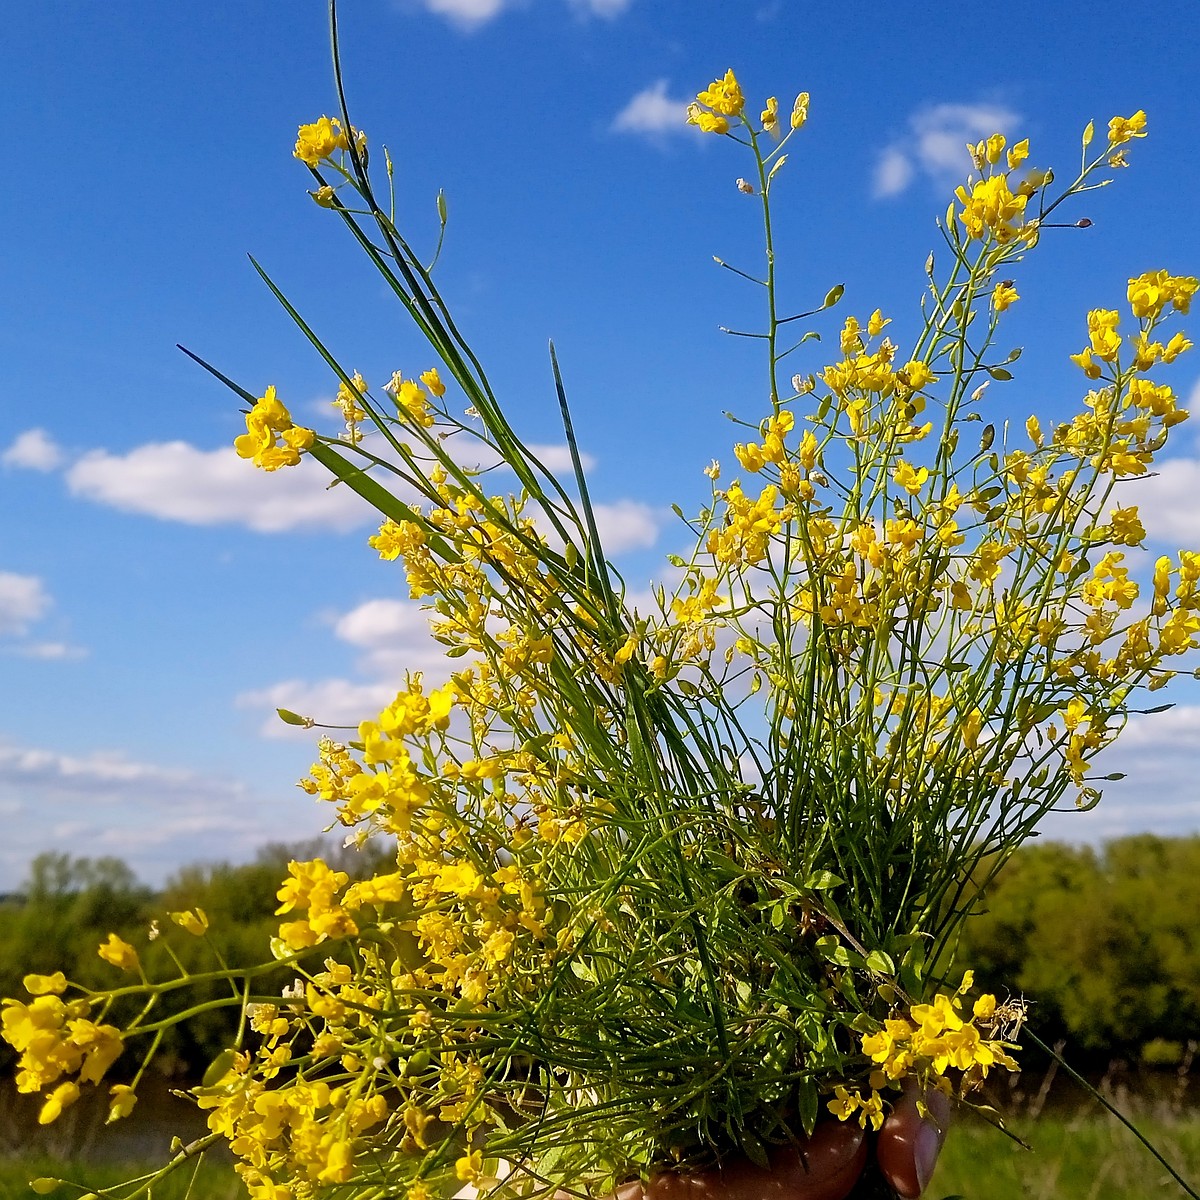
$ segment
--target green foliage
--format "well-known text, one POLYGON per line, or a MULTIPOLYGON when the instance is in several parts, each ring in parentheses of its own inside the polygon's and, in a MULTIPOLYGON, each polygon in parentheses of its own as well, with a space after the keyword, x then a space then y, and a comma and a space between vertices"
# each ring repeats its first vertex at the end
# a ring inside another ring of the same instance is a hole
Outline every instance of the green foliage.
POLYGON ((1064 1036, 1070 1044, 1088 1051, 1131 1054, 1154 1039, 1177 1043, 1200 1039, 1200 961, 1195 934, 1196 914, 1200 909, 1200 837, 1166 839, 1146 834, 1110 842, 1101 852, 1055 844, 1027 847, 1018 852, 986 891, 981 912, 967 923, 958 951, 985 987, 1016 988, 1034 1000, 1033 1025, 1049 1037, 1064 1036))
MULTIPOLYGON (((118 971, 98 957, 97 949, 111 931, 142 948, 143 963, 155 978, 175 973, 162 939, 145 944, 146 930, 154 923, 165 924, 169 912, 201 907, 211 920, 208 939, 174 938, 173 950, 189 971, 206 972, 214 966, 209 942, 232 968, 257 964, 276 927, 277 892, 290 859, 318 855, 357 875, 374 871, 390 852, 383 842, 361 852, 342 851, 318 839, 295 845, 272 844, 262 848, 252 863, 237 866, 226 863, 186 866, 169 879, 160 895, 139 883, 131 869, 118 858, 74 858, 64 853, 48 852, 34 859, 18 896, 0 903, 0 996, 25 997, 22 980, 26 974, 62 971, 84 987, 107 988, 114 984, 118 971)), ((190 1023, 167 1030, 155 1066, 168 1073, 196 1077, 237 1036, 237 1010, 221 1009, 198 1014, 190 1023)), ((197 1005, 230 993, 227 981, 196 983, 191 993, 197 1005)), ((8 1067, 14 1056, 8 1044, 0 1041, 0 1067, 8 1067)), ((278 981, 265 983, 278 992, 292 976, 281 968, 278 981)))

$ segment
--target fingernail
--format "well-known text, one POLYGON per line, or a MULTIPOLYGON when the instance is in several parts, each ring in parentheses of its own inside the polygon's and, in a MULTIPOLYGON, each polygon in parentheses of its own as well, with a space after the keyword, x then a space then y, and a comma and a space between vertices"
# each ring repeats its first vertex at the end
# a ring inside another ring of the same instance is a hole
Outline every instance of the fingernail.
POLYGON ((914 1147, 914 1163, 920 1191, 923 1192, 932 1178, 942 1144, 942 1138, 936 1126, 930 1120, 922 1120, 916 1135, 914 1147))

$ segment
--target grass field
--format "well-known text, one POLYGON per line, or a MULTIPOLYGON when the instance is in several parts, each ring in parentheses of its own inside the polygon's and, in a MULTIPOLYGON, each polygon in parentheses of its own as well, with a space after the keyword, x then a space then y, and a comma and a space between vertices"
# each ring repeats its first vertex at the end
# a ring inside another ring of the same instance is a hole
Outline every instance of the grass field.
MULTIPOLYGON (((1043 1116, 1035 1121, 1014 1122, 1014 1129, 1033 1149, 1028 1151, 988 1126, 962 1123, 952 1131, 927 1194, 927 1200, 959 1195, 968 1200, 1158 1200, 1184 1200, 1186 1193, 1122 1125, 1112 1118, 1043 1116)), ((1200 1192, 1200 1115, 1189 1118, 1138 1121, 1139 1128, 1192 1187, 1200 1192)))
MULTIPOLYGON (((969 1200, 1159 1200, 1181 1200, 1186 1194, 1116 1120, 1093 1117, 1070 1119, 1057 1114, 1018 1124, 1018 1133, 1034 1147, 1030 1153, 989 1127, 963 1123, 954 1129, 925 1200, 937 1200, 956 1195, 969 1200)), ((47 1158, 11 1158, 0 1161, 0 1200, 35 1200, 27 1180, 41 1176, 61 1177, 95 1190, 124 1181, 137 1172, 137 1167, 67 1165, 47 1158)), ((1200 1115, 1169 1120, 1145 1121, 1142 1129, 1183 1176, 1200 1192, 1200 1115)), ((245 1194, 230 1168, 216 1164, 203 1164, 194 1182, 184 1170, 154 1188, 152 1200, 242 1200, 245 1194)), ((82 1190, 65 1186, 50 1193, 54 1198, 77 1200, 82 1190)))

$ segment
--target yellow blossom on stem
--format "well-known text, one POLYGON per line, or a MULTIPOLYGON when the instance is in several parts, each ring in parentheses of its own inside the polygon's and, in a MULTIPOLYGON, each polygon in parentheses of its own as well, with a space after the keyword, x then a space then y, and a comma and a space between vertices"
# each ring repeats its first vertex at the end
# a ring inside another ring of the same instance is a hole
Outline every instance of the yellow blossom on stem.
POLYGON ((1109 123, 1108 143, 1113 147, 1126 143, 1132 139, 1145 137, 1146 115, 1142 109, 1127 117, 1114 116, 1109 123))
POLYGON ((132 971, 138 967, 138 956, 134 947, 124 941, 116 933, 109 933, 107 942, 102 944, 97 951, 101 958, 124 971, 132 971))
POLYGON ((348 141, 338 119, 322 116, 316 122, 300 125, 293 155, 311 167, 316 167, 322 159, 328 158, 336 150, 348 150, 348 141))
POLYGON ((193 936, 201 937, 205 934, 209 926, 208 918, 203 909, 198 907, 193 910, 168 913, 171 920, 193 936))
POLYGON ((235 438, 234 447, 240 457, 252 460, 256 466, 272 472, 280 467, 296 465, 300 459, 300 453, 311 445, 315 438, 314 430, 294 426, 287 408, 278 400, 274 386, 270 386, 246 416, 247 433, 235 438))
POLYGON ((1020 297, 1012 281, 1004 281, 997 284, 993 290, 991 298, 992 308, 998 313, 1006 311, 1020 297))
POLYGON ((59 995, 65 991, 67 983, 64 973, 59 970, 50 975, 36 974, 29 974, 24 977, 22 982, 25 989, 32 996, 59 995))
POLYGON ((745 102, 740 87, 732 69, 728 69, 723 79, 715 81, 705 90, 697 94, 697 102, 724 116, 736 116, 742 112, 745 102))

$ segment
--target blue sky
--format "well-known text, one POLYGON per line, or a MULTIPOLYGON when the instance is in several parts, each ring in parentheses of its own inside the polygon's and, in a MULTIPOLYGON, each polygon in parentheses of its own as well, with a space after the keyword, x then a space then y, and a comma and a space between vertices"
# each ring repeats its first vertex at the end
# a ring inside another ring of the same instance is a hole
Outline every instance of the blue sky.
MULTIPOLYGON (((307 198, 308 174, 290 155, 297 124, 334 109, 324 0, 228 0, 201 5, 43 0, 7 15, 0 85, 10 134, 0 351, 0 890, 17 886, 33 853, 119 854, 151 883, 188 860, 249 857, 259 843, 315 833, 325 817, 293 784, 311 761, 311 734, 289 734, 270 718, 275 705, 349 721, 387 700, 405 666, 434 668, 398 571, 366 548, 370 516, 304 468, 267 477, 232 456, 239 402, 174 349, 181 341, 257 393, 272 382, 295 413, 331 431, 334 384, 247 263, 252 252, 348 365, 376 384, 431 362, 333 220, 307 198)), ((735 441, 725 410, 756 420, 766 408, 753 349, 717 330, 754 322, 753 295, 711 258, 753 268, 759 256, 757 207, 733 185, 748 165, 731 146, 681 126, 685 101, 732 65, 752 101, 809 90, 813 107, 776 202, 784 304, 812 308, 834 283, 846 284, 845 311, 893 315, 899 340, 913 330, 923 265, 953 187, 968 169, 962 143, 999 129, 1032 139, 1032 163, 1073 168, 1083 125, 1145 108, 1151 130, 1113 186, 1075 205, 1095 226, 1048 238, 1021 271, 1010 330, 1026 354, 995 402, 1014 415, 1062 416, 1079 400, 1082 380, 1065 356, 1081 347, 1086 309, 1121 304, 1128 275, 1156 268, 1199 274, 1200 94, 1191 84, 1199 41, 1194 4, 1161 4, 1132 23, 1123 3, 1010 4, 986 17, 932 7, 759 0, 343 0, 343 48, 355 121, 396 158, 402 218, 417 244, 433 242, 436 190, 445 189, 451 222, 439 278, 518 426, 532 442, 559 445, 546 343, 554 337, 612 547, 630 579, 646 579, 683 540, 668 506, 695 509, 707 492, 701 468, 735 441)), ((1200 828, 1191 780, 1200 768, 1200 701, 1179 687, 1176 710, 1132 727, 1112 766, 1130 771, 1095 812, 1053 824, 1054 834, 1086 840, 1143 829, 1186 833, 1200 828)), ((1184 424, 1161 474, 1140 496, 1156 547, 1200 547, 1200 443, 1184 424)), ((1182 358, 1170 379, 1179 394, 1194 393, 1200 361, 1182 358)))

